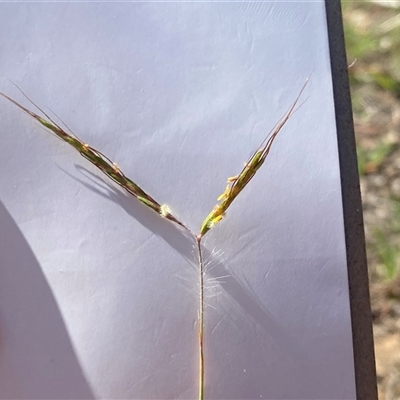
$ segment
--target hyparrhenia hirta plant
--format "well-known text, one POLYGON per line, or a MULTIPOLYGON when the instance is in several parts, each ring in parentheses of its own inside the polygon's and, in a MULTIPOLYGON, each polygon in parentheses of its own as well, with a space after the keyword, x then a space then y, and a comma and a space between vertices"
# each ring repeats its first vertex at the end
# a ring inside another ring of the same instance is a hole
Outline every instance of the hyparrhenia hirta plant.
POLYGON ((308 82, 308 77, 296 99, 285 114, 263 141, 246 163, 238 175, 228 178, 225 189, 218 198, 218 202, 202 223, 198 234, 193 232, 173 214, 168 206, 157 201, 137 184, 126 176, 115 163, 102 153, 80 139, 74 134, 63 129, 19 89, 29 102, 35 106, 46 118, 42 117, 23 106, 5 94, 0 92, 1 95, 35 119, 42 125, 62 140, 69 144, 74 148, 85 158, 93 164, 112 180, 143 204, 153 210, 161 217, 170 221, 186 231, 194 238, 197 244, 200 294, 198 315, 199 361, 198 399, 202 400, 204 396, 204 375, 205 367, 203 349, 204 305, 204 268, 201 243, 203 238, 216 224, 222 220, 231 204, 252 179, 258 170, 263 164, 271 149, 273 143, 278 134, 295 111, 300 97, 308 82))

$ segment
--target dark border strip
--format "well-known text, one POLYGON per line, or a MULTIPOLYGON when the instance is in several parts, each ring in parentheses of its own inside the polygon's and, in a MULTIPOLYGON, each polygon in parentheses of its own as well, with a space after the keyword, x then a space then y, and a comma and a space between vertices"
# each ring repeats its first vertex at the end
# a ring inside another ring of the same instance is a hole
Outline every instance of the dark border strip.
POLYGON ((348 272, 351 314, 355 369, 357 400, 377 400, 376 376, 369 291, 362 209, 357 162, 350 93, 348 79, 342 18, 340 0, 325 0, 334 100, 335 108, 341 179, 348 272))

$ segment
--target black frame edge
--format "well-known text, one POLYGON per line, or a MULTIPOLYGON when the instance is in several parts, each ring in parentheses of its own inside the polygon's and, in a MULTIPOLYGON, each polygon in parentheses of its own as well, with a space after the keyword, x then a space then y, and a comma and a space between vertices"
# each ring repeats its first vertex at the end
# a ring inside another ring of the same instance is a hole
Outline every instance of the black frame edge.
POLYGON ((350 92, 348 79, 342 16, 340 0, 325 0, 331 68, 337 131, 343 207, 350 299, 356 386, 357 400, 377 400, 377 393, 375 361, 369 291, 368 273, 366 258, 362 208, 357 161, 350 92))

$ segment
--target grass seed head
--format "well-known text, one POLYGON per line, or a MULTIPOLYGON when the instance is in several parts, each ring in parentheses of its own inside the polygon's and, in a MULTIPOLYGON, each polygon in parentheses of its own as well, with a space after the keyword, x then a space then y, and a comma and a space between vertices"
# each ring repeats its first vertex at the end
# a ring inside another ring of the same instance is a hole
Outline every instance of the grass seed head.
POLYGON ((161 205, 148 194, 138 185, 124 175, 118 165, 99 151, 91 147, 86 143, 80 140, 76 135, 68 133, 55 122, 26 95, 22 90, 17 87, 27 99, 33 105, 49 119, 46 119, 26 108, 8 96, 0 92, 0 95, 12 103, 39 122, 43 126, 49 130, 62 140, 73 147, 85 158, 98 168, 111 179, 126 190, 130 194, 138 199, 141 203, 150 208, 162 216, 188 230, 188 228, 172 215, 171 211, 167 205, 161 205))
POLYGON ((199 236, 200 239, 224 217, 227 210, 234 200, 247 185, 251 180, 262 165, 270 151, 272 145, 276 137, 288 120, 296 110, 296 106, 300 97, 308 82, 310 77, 306 81, 292 105, 286 113, 267 136, 255 152, 245 164, 241 172, 236 176, 228 178, 225 190, 217 199, 218 203, 202 223, 199 236))

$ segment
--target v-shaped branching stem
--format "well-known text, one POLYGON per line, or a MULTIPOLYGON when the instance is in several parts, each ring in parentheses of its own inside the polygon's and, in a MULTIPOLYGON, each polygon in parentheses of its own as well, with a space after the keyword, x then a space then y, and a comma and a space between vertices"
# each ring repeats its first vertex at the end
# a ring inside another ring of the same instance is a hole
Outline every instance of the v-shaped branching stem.
POLYGON ((127 177, 114 162, 100 152, 79 139, 76 135, 67 132, 56 123, 17 87, 28 100, 48 118, 48 120, 29 110, 8 96, 0 92, 1 95, 35 119, 59 138, 72 146, 85 158, 97 167, 105 174, 143 204, 167 219, 183 228, 196 240, 198 257, 199 279, 199 299, 198 322, 199 354, 199 363, 198 400, 204 400, 205 379, 204 346, 204 311, 205 307, 204 290, 204 265, 201 242, 204 235, 220 221, 233 201, 251 180, 264 162, 276 137, 288 120, 296 110, 297 103, 308 82, 309 76, 297 97, 287 112, 276 125, 274 129, 267 136, 245 165, 239 175, 228 179, 226 188, 224 193, 217 198, 221 202, 217 204, 202 223, 199 234, 195 235, 188 227, 172 214, 168 206, 160 204, 139 186, 127 177))

